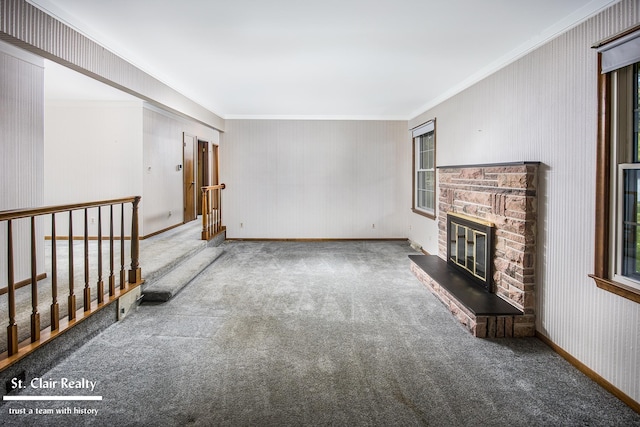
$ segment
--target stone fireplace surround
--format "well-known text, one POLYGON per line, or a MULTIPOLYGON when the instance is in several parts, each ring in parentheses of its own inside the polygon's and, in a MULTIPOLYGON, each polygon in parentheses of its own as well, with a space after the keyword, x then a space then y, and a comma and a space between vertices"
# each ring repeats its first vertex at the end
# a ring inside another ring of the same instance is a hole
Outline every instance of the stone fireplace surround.
POLYGON ((455 212, 494 223, 493 292, 519 310, 522 314, 511 315, 484 313, 477 315, 460 301, 412 259, 411 269, 418 279, 442 301, 462 324, 466 326, 473 335, 479 337, 525 337, 535 335, 535 272, 537 193, 539 162, 519 162, 515 163, 439 167, 437 178, 439 193, 438 216, 439 238, 439 257, 446 263, 447 245, 447 212, 455 212))

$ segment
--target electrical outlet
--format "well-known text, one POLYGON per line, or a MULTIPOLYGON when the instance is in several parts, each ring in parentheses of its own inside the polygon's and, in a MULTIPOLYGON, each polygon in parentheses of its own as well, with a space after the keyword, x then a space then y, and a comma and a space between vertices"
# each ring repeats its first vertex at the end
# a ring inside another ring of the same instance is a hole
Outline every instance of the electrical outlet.
POLYGON ((91 217, 91 224, 95 224, 95 217, 91 217))
POLYGON ((119 298, 117 302, 118 306, 117 318, 118 322, 128 316, 131 310, 136 309, 140 301, 142 296, 140 287, 139 287, 119 298))
POLYGON ((240 226, 241 230, 243 228, 243 224, 241 221, 240 226))

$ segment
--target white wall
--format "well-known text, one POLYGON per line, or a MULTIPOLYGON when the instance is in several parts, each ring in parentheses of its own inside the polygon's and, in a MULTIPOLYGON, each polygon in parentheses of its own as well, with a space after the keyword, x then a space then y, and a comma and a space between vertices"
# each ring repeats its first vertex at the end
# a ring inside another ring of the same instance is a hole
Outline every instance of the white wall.
POLYGON ((405 169, 411 154, 411 146, 406 121, 356 121, 226 120, 227 131, 221 138, 221 181, 228 186, 223 192, 223 216, 228 238, 401 238, 407 235, 406 213, 410 206, 411 170, 405 169))
MULTIPOLYGON (((183 132, 195 135, 197 139, 209 142, 210 152, 213 144, 219 145, 219 132, 196 122, 190 121, 145 104, 144 113, 144 151, 143 198, 142 202, 143 210, 141 216, 143 223, 143 234, 147 235, 170 227, 183 222, 184 215, 183 206, 183 171, 176 167, 183 164, 183 132)), ((194 202, 199 203, 199 191, 194 202)), ((194 161, 194 173, 197 173, 197 166, 194 161)), ((193 151, 196 153, 197 145, 193 151)))
MULTIPOLYGON (((134 101, 47 101, 45 108, 45 120, 44 205, 54 205, 96 201, 142 195, 142 102, 134 101)), ((74 217, 74 235, 83 236, 83 220, 81 212, 75 212, 74 217)), ((67 218, 57 218, 57 236, 68 236, 67 218)), ((88 214, 95 220, 89 224, 89 235, 97 235, 97 211, 88 214)), ((125 207, 126 218, 125 231, 128 236, 130 230, 130 205, 125 207)), ((106 218, 103 218, 103 232, 108 232, 106 218)), ((120 221, 116 220, 116 229, 119 230, 120 221)))
POLYGON ((45 124, 45 203, 49 205, 94 201, 142 195, 142 176, 141 172, 142 156, 142 103, 135 101, 50 101, 46 103, 45 124))
MULTIPOLYGON (((640 305, 599 289, 587 275, 594 270, 594 214, 597 107, 597 56, 591 45, 640 22, 640 2, 624 1, 524 57, 479 83, 410 121, 411 127, 433 117, 437 118, 437 164, 442 165, 522 161, 542 161, 540 181, 538 237, 537 329, 557 344, 635 400, 640 401, 640 305)), ((434 221, 412 214, 409 219, 412 229, 408 236, 436 254, 437 228, 434 221)))
MULTIPOLYGON (((51 101, 46 103, 45 128, 44 204, 53 205, 111 199, 140 195, 140 235, 144 236, 170 227, 183 222, 183 204, 182 171, 175 168, 182 163, 182 132, 188 132, 217 145, 220 133, 210 128, 142 103, 141 101, 51 101)), ((83 219, 77 213, 74 217, 74 235, 82 235, 83 219)), ((58 221, 58 235, 67 235, 67 220, 61 217, 58 221)), ((125 233, 130 233, 129 206, 126 213, 125 233)), ((97 223, 89 223, 90 235, 97 235, 97 223)), ((103 233, 108 231, 106 221, 103 226, 103 233)), ((116 230, 120 228, 116 217, 116 230)), ((94 219, 97 213, 90 213, 94 219)))
MULTIPOLYGON (((43 115, 44 79, 42 59, 0 42, 0 180, 2 187, 0 194, 0 210, 6 210, 41 206, 43 199, 43 115)), ((30 277, 30 225, 28 220, 18 220, 13 222, 14 262, 14 278, 16 282, 30 277)), ((2 249, 0 259, 0 287, 6 286, 7 256, 7 224, 3 221, 0 225, 0 241, 2 249)), ((37 256, 38 273, 43 272, 44 258, 44 251, 39 243, 37 256)), ((43 242, 42 221, 37 221, 37 242, 43 242)))

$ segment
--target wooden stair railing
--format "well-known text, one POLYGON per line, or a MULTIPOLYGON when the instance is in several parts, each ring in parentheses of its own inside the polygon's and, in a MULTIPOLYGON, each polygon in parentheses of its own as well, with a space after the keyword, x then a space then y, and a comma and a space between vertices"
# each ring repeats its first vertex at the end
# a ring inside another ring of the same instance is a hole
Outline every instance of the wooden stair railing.
POLYGON ((226 228, 222 225, 221 204, 222 200, 221 195, 222 190, 226 188, 225 184, 219 184, 221 185, 208 186, 202 187, 202 221, 203 225, 201 237, 202 240, 209 240, 213 238, 226 228))
POLYGON ((8 314, 7 339, 7 350, 0 355, 0 371, 8 367, 32 352, 41 345, 50 341, 60 334, 116 300, 121 296, 143 283, 139 261, 139 241, 138 208, 141 197, 135 196, 126 198, 38 208, 0 211, 0 226, 6 222, 6 231, 7 287, 0 290, 0 295, 7 294, 8 314), (38 281, 43 275, 38 275, 37 254, 36 217, 51 216, 51 287, 50 328, 41 331, 38 307, 38 281), (60 239, 68 240, 69 252, 68 268, 69 294, 67 302, 67 317, 61 320, 58 296, 58 263, 56 225, 56 214, 68 214, 68 236, 60 239), (14 224, 24 219, 30 219, 30 280, 15 283, 16 270, 14 248, 14 224), (84 250, 84 271, 83 308, 77 310, 74 278, 73 211, 84 211, 84 232, 82 237, 84 250), (31 285, 31 298, 30 337, 19 343, 16 303, 16 289, 31 285), (97 294, 92 302, 89 271, 89 228, 88 213, 90 209, 97 210, 97 252, 97 294), (109 214, 109 260, 108 297, 106 301, 103 281, 102 212, 103 208, 108 208, 109 214), (120 206, 120 257, 119 286, 116 287, 114 239, 114 206, 120 206), (125 205, 132 204, 131 227, 131 236, 125 236, 125 205), (128 277, 125 273, 125 240, 130 239, 130 258, 131 262, 128 277))

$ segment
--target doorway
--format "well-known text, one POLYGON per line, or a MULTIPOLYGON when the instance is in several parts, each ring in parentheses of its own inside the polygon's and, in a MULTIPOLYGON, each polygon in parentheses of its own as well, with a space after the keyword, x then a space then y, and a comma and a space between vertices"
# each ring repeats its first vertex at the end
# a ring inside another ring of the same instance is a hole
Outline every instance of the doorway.
MULTIPOLYGON (((207 141, 198 140, 198 162, 197 166, 198 170, 198 184, 197 193, 198 197, 201 197, 201 187, 218 185, 219 181, 218 174, 218 146, 207 141)), ((197 211, 198 215, 202 215, 202 204, 196 199, 197 211)))
MULTIPOLYGON (((202 187, 205 187, 210 185, 209 156, 209 143, 206 141, 198 140, 198 160, 197 164, 198 172, 198 184, 196 192, 199 198, 201 197, 201 191, 202 187)), ((202 203, 199 203, 196 201, 198 215, 202 215, 202 203)))
POLYGON ((185 132, 183 135, 183 169, 184 217, 183 222, 186 223, 196 219, 196 191, 195 182, 194 159, 194 149, 197 140, 196 137, 185 132))
POLYGON ((211 181, 210 185, 219 185, 219 160, 218 153, 219 145, 212 145, 211 168, 211 181))

